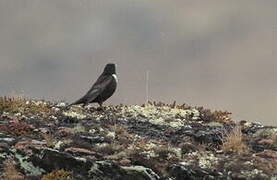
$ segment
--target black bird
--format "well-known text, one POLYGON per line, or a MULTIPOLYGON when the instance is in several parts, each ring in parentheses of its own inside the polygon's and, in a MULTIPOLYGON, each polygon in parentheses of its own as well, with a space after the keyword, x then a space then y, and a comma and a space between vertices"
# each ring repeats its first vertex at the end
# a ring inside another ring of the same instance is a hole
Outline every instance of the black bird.
POLYGON ((81 98, 75 102, 69 105, 70 106, 72 105, 83 104, 83 106, 85 106, 90 103, 97 103, 102 107, 103 102, 113 95, 116 89, 118 81, 116 74, 116 65, 112 63, 110 63, 106 65, 103 72, 97 80, 93 85, 89 91, 81 98))

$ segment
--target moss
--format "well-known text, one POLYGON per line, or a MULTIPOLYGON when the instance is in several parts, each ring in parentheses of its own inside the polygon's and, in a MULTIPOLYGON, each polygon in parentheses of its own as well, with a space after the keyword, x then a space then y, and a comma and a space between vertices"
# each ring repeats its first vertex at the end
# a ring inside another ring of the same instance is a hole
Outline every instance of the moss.
POLYGON ((67 177, 69 177, 71 173, 67 171, 61 170, 54 170, 56 171, 52 171, 52 172, 47 174, 42 177, 42 180, 65 180, 69 178, 67 177))

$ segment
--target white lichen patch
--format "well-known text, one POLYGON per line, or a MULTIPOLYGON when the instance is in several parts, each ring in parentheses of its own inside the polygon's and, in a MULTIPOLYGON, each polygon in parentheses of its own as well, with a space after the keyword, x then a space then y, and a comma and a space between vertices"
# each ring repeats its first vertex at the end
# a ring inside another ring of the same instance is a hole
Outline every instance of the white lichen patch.
POLYGON ((142 166, 131 166, 127 167, 121 167, 124 169, 130 171, 128 170, 132 171, 133 170, 139 172, 143 172, 148 168, 146 168, 142 166))
POLYGON ((246 177, 256 177, 254 176, 259 175, 263 174, 263 171, 258 169, 253 169, 255 170, 244 170, 240 171, 241 174, 246 177))
POLYGON ((52 107, 51 109, 56 112, 60 111, 60 109, 56 107, 52 107))
POLYGON ((218 162, 218 158, 214 156, 214 154, 213 153, 205 152, 200 153, 198 152, 190 152, 192 153, 188 153, 185 157, 186 161, 185 162, 181 162, 180 164, 185 165, 189 165, 194 164, 197 159, 198 161, 198 166, 204 169, 212 169, 218 162))
POLYGON ((184 166, 189 166, 195 163, 195 160, 199 157, 199 153, 197 152, 193 152, 186 154, 185 158, 184 156, 185 161, 178 163, 184 166))
POLYGON ((87 160, 85 158, 79 157, 74 157, 76 160, 81 161, 85 163, 86 163, 87 160))
POLYGON ((277 128, 269 128, 271 129, 264 128, 266 129, 261 129, 254 133, 256 134, 252 135, 255 137, 269 137, 275 134, 277 134, 277 128))
POLYGON ((106 147, 110 145, 107 143, 97 143, 96 142, 95 147, 100 148, 106 147))
POLYGON ((151 123, 159 125, 166 125, 175 128, 180 128, 185 125, 186 120, 190 115, 190 118, 195 119, 195 120, 199 118, 199 111, 195 109, 190 109, 186 110, 177 108, 173 108, 166 106, 161 107, 157 106, 148 105, 144 107, 136 105, 132 105, 134 106, 127 106, 122 108, 122 112, 124 116, 131 118, 134 118, 143 121, 148 121, 151 123))
POLYGON ((171 147, 170 150, 171 151, 177 156, 175 157, 181 158, 182 156, 182 149, 181 148, 177 148, 171 147))
POLYGON ((52 115, 48 117, 50 118, 48 119, 51 119, 55 121, 59 119, 55 116, 53 115, 52 115))
POLYGON ((21 169, 23 169, 27 174, 34 175, 40 175, 46 172, 42 169, 38 167, 35 167, 31 161, 30 162, 26 156, 24 157, 20 154, 15 151, 17 150, 12 150, 12 151, 15 155, 15 157, 18 161, 21 169))
POLYGON ((77 133, 80 132, 86 132, 86 128, 80 123, 79 123, 75 126, 74 126, 73 130, 75 130, 73 131, 77 133))
POLYGON ((153 158, 158 157, 158 156, 155 152, 154 150, 150 150, 146 151, 143 151, 141 154, 145 156, 147 160, 148 159, 149 160, 153 158))
POLYGON ((96 131, 95 129, 91 129, 90 128, 89 133, 93 134, 97 132, 96 131))
POLYGON ((76 112, 72 111, 67 111, 63 112, 63 115, 70 117, 79 119, 83 119, 86 118, 86 115, 76 112))
POLYGON ((161 145, 157 145, 156 143, 149 141, 149 143, 146 143, 145 146, 146 149, 151 149, 159 147, 161 145))
POLYGON ((216 163, 217 165, 218 159, 218 158, 213 155, 215 154, 209 153, 211 154, 206 154, 199 157, 199 167, 206 169, 210 169, 213 168, 216 163))
POLYGON ((6 138, 0 138, 0 141, 9 142, 11 142, 15 140, 14 138, 4 137, 6 138))
POLYGON ((209 125, 207 126, 216 127, 223 127, 223 124, 218 122, 211 122, 207 124, 209 125))
POLYGON ((189 166, 195 161, 191 160, 186 160, 188 161, 181 162, 178 164, 185 166, 189 166))
POLYGON ((115 132, 111 132, 111 131, 107 133, 106 136, 108 138, 115 139, 116 135, 115 136, 115 132))
MULTIPOLYGON (((147 158, 145 159, 149 159, 153 158, 158 157, 158 154, 156 154, 155 149, 159 148, 162 146, 153 142, 150 141, 146 143, 142 143, 143 145, 143 147, 140 146, 136 143, 130 144, 127 149, 131 151, 138 150, 140 151, 140 155, 141 154, 145 157, 147 158)), ((134 142, 136 142, 135 140, 134 142)))
MULTIPOLYGON (((31 103, 29 102, 28 100, 28 104, 31 104, 32 103, 33 104, 36 106, 46 106, 47 104, 47 102, 43 101, 38 101, 32 100, 31 103)), ((27 105, 27 102, 26 103, 27 105)))
POLYGON ((59 150, 64 143, 65 142, 59 141, 55 144, 54 149, 55 149, 59 150))
MULTIPOLYGON (((145 175, 145 177, 158 177, 158 175, 150 169, 142 166, 130 166, 128 167, 126 166, 121 168, 126 171, 127 171, 127 174, 131 174, 132 173, 136 174, 139 173, 145 175)), ((147 178, 150 179, 157 179, 155 178, 147 178)))
POLYGON ((8 156, 8 154, 4 152, 5 153, 0 153, 0 159, 3 158, 1 159, 6 159, 8 156))
POLYGON ((65 107, 67 105, 63 102, 58 103, 56 106, 59 107, 65 107))

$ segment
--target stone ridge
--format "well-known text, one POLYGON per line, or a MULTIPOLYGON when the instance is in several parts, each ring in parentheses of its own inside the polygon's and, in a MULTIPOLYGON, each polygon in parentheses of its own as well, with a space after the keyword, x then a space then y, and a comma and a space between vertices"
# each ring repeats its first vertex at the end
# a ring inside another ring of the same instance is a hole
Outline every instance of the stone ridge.
POLYGON ((189 179, 277 179, 277 128, 251 122, 243 121, 236 123, 231 119, 231 113, 224 111, 213 111, 200 107, 193 107, 186 105, 167 104, 154 102, 146 105, 130 105, 106 106, 103 111, 92 107, 73 106, 66 109, 66 103, 58 103, 28 99, 0 97, 0 145, 1 179, 94 179, 117 180, 126 179, 142 180, 171 179, 180 180, 189 179))

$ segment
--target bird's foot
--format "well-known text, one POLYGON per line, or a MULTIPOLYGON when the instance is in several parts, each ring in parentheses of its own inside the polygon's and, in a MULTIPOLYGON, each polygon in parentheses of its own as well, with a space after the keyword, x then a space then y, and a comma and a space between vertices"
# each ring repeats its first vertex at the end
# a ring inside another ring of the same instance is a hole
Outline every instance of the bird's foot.
POLYGON ((104 111, 106 109, 102 106, 100 106, 95 110, 100 111, 104 111))

